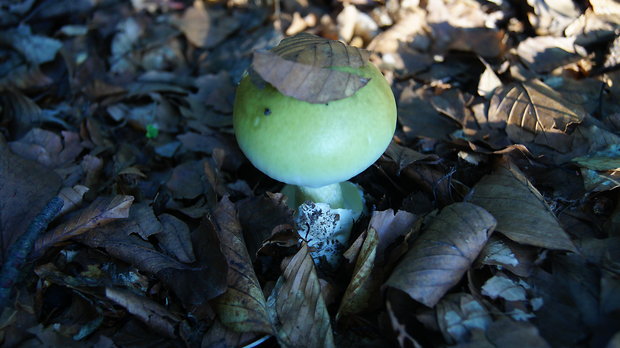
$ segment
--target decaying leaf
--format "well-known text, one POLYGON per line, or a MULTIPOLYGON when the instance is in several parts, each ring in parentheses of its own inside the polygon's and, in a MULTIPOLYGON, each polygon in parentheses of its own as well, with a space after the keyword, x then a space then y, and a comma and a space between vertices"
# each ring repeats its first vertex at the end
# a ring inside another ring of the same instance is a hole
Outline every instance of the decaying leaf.
POLYGON ((374 211, 369 224, 369 228, 376 230, 378 237, 377 252, 376 261, 378 265, 382 265, 385 263, 386 249, 400 238, 405 237, 411 233, 419 219, 415 214, 402 210, 395 212, 391 209, 383 211, 374 211))
POLYGON ((167 253, 176 257, 180 261, 186 263, 191 263, 195 261, 195 258, 191 241, 191 237, 189 228, 186 223, 170 214, 163 214, 159 216, 162 226, 162 231, 156 235, 156 237, 160 245, 167 253))
POLYGON ((390 157, 393 161, 397 163, 399 167, 399 173, 405 168, 411 164, 419 161, 423 161, 434 162, 438 160, 438 156, 431 154, 423 154, 412 149, 392 142, 388 147, 385 153, 386 156, 390 157))
POLYGON ((286 197, 279 193, 274 194, 269 193, 266 195, 260 196, 237 202, 237 208, 240 222, 243 228, 246 247, 253 261, 256 257, 257 253, 263 245, 264 241, 271 237, 276 227, 281 226, 294 226, 293 210, 288 207, 286 203, 286 197))
POLYGON ((497 231, 503 234, 514 241, 520 243, 554 249, 575 251, 575 247, 566 233, 559 224, 553 212, 546 203, 540 193, 512 163, 508 162, 497 167, 495 173, 485 176, 474 186, 471 202, 488 210, 497 220, 497 231))
POLYGON ((569 127, 580 123, 585 118, 585 113, 580 107, 571 105, 571 103, 565 100, 556 92, 538 80, 532 80, 527 82, 510 84, 496 90, 491 100, 489 111, 489 120, 495 128, 504 128, 509 138, 516 143, 533 143, 546 146, 562 153, 570 152, 572 145, 572 139, 569 133, 569 127))
POLYGON ((252 263, 244 242, 242 229, 237 217, 235 205, 225 196, 218 205, 215 211, 215 217, 218 226, 217 231, 221 244, 221 248, 228 262, 228 290, 214 301, 216 311, 222 324, 238 332, 252 332, 273 333, 267 309, 265 298, 253 268, 252 263))
POLYGON ((176 337, 175 330, 181 319, 160 304, 143 296, 139 296, 127 290, 122 290, 114 288, 106 288, 105 293, 106 297, 128 310, 132 314, 136 316, 148 326, 157 332, 163 334, 168 337, 172 338, 176 337))
POLYGON ((451 342, 463 343, 469 341, 473 330, 478 330, 485 331, 492 321, 491 315, 482 303, 471 295, 465 293, 449 294, 437 304, 437 322, 446 341, 451 342))
POLYGON ((526 293, 524 288, 508 277, 501 275, 495 275, 486 281, 482 288, 482 294, 493 299, 502 298, 507 301, 526 301, 526 293))
POLYGON ((132 196, 127 196, 119 195, 109 198, 101 197, 97 199, 81 212, 80 214, 49 232, 41 236, 36 242, 34 253, 39 254, 49 247, 80 235, 97 227, 105 225, 118 219, 123 219, 129 217, 129 209, 134 199, 132 196))
POLYGON ((57 195, 64 201, 63 207, 59 214, 59 215, 63 215, 68 212, 73 210, 77 207, 82 204, 83 197, 89 190, 89 188, 85 186, 81 185, 76 185, 73 187, 63 187, 57 195))
POLYGON ((376 230, 370 227, 366 233, 366 237, 358 256, 353 273, 353 277, 345 291, 340 307, 336 316, 338 318, 363 311, 368 306, 370 298, 379 288, 379 280, 375 263, 379 241, 379 237, 376 230))
POLYGON ((129 218, 116 221, 89 231, 76 237, 78 241, 93 248, 103 248, 112 256, 133 265, 141 271, 157 276, 177 295, 181 302, 187 305, 197 305, 222 294, 226 288, 226 278, 225 274, 226 264, 219 247, 214 227, 209 220, 204 220, 200 226, 192 233, 192 241, 196 262, 192 264, 185 264, 172 257, 160 252, 150 243, 137 236, 137 232, 144 228, 140 222, 143 218, 138 210, 134 213, 132 208, 129 218))
POLYGON ((25 158, 31 159, 50 168, 54 168, 72 163, 83 149, 80 143, 81 141, 78 134, 67 131, 62 131, 62 137, 53 132, 37 128, 33 128, 17 141, 9 143, 11 150, 15 153, 25 158))
POLYGON ((394 270, 385 285, 399 289, 407 293, 414 299, 429 307, 433 307, 443 296, 448 290, 458 282, 476 258, 497 224, 494 217, 485 210, 470 203, 455 203, 445 208, 433 219, 428 227, 416 241, 394 270))
POLYGON ((301 33, 292 37, 284 39, 279 45, 269 51, 258 51, 254 53, 252 68, 264 80, 268 82, 285 95, 312 103, 323 103, 348 97, 367 84, 369 80, 358 75, 335 69, 341 67, 359 68, 367 64, 369 55, 367 51, 347 45, 341 42, 322 38, 306 33, 301 33))
POLYGON ((539 36, 526 39, 520 43, 517 49, 517 53, 522 60, 533 70, 540 73, 549 72, 556 68, 582 59, 586 54, 585 49, 575 43, 576 38, 557 37, 545 36, 539 36))
POLYGON ((274 324, 277 330, 278 340, 283 347, 335 347, 329 314, 321 292, 321 288, 315 267, 306 244, 303 244, 300 250, 292 257, 284 268, 282 276, 278 280, 272 293, 268 300, 274 324))
POLYGON ((204 7, 204 2, 196 1, 193 6, 188 7, 185 11, 182 18, 176 23, 179 28, 185 35, 188 40, 194 45, 198 47, 204 47, 209 37, 210 21, 209 15, 204 7))
POLYGON ((511 240, 504 237, 499 234, 494 234, 490 239, 481 252, 479 259, 481 263, 488 265, 495 265, 508 270, 517 275, 522 277, 526 277, 530 275, 534 266, 534 263, 538 255, 536 248, 521 244, 516 243, 511 240))

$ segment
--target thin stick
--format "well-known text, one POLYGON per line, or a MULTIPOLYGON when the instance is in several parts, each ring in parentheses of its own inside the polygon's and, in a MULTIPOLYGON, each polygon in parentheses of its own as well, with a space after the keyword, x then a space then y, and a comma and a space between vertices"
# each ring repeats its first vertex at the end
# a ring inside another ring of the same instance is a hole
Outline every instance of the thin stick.
POLYGON ((26 231, 10 246, 6 259, 0 270, 0 312, 7 306, 10 300, 14 286, 19 278, 21 272, 21 268, 34 247, 34 243, 40 233, 46 229, 48 225, 60 211, 64 204, 63 200, 57 196, 52 198, 37 216, 33 220, 26 231))

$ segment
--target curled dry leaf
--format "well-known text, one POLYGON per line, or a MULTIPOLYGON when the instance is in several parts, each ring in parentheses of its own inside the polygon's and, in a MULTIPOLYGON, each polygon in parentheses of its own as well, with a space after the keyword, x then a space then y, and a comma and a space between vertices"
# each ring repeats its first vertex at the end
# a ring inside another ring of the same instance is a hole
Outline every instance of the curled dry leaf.
POLYGON ((428 227, 419 238, 415 240, 412 247, 396 267, 385 285, 402 290, 414 299, 429 307, 433 307, 451 287, 458 283, 462 276, 469 268, 480 252, 496 225, 494 217, 481 207, 468 203, 455 203, 446 207, 433 219, 428 227))
POLYGON ((253 268, 251 260, 245 245, 241 226, 239 222, 234 204, 225 196, 218 205, 214 213, 217 224, 217 232, 221 243, 220 247, 228 263, 228 290, 214 301, 214 306, 220 320, 225 326, 238 332, 258 332, 269 333, 273 332, 266 304, 265 298, 253 268))
POLYGON ((34 254, 40 254, 46 249, 56 244, 78 236, 97 227, 102 226, 118 219, 128 218, 129 214, 129 209, 134 200, 133 196, 118 195, 114 197, 99 197, 80 213, 70 220, 62 224, 51 231, 43 235, 36 241, 35 245, 34 254))
POLYGON ((378 290, 380 285, 376 267, 375 266, 375 261, 377 254, 377 247, 379 243, 379 237, 376 230, 370 226, 355 265, 352 278, 342 298, 340 307, 336 316, 336 320, 343 316, 361 312, 367 308, 372 295, 378 290))
POLYGON ((482 264, 489 265, 495 265, 507 270, 521 277, 529 277, 534 267, 534 263, 538 255, 537 248, 517 243, 498 234, 494 234, 487 243, 481 252, 479 260, 482 264))
POLYGON ((370 228, 376 230, 379 239, 377 247, 377 265, 384 265, 386 256, 385 252, 389 246, 396 242, 399 238, 404 237, 411 233, 418 221, 418 216, 412 213, 402 210, 395 212, 391 209, 383 211, 374 211, 369 224, 370 228))
POLYGON ((495 172, 482 178, 474 187, 470 201, 488 210, 497 220, 497 231, 514 241, 519 243, 554 249, 575 251, 575 248, 569 237, 559 224, 554 214, 540 193, 512 163, 508 162, 498 166, 495 172))
POLYGON ((156 332, 163 334, 170 338, 176 338, 175 330, 181 319, 169 311, 162 305, 143 296, 137 295, 129 291, 112 288, 106 288, 106 297, 123 307, 142 321, 148 326, 156 332))
POLYGON ((306 33, 301 33, 292 37, 282 40, 279 45, 269 51, 259 51, 254 53, 252 68, 262 79, 268 82, 285 95, 312 103, 324 103, 349 97, 368 83, 368 79, 355 74, 336 69, 340 67, 357 69, 368 63, 369 55, 367 51, 347 45, 339 41, 325 39, 306 33))
POLYGON ((532 80, 522 83, 513 83, 496 90, 492 98, 488 114, 489 121, 496 128, 504 128, 508 136, 514 143, 533 143, 546 146, 562 153, 570 152, 572 145, 572 138, 569 132, 570 125, 579 124, 585 117, 585 112, 579 107, 574 105, 562 98, 560 94, 538 80, 532 80))
POLYGON ((299 251, 293 256, 285 267, 282 275, 278 280, 272 293, 268 300, 274 323, 277 329, 279 343, 284 347, 335 347, 334 343, 329 314, 324 300, 321 293, 321 288, 314 264, 310 255, 306 244, 304 243, 299 251))
POLYGON ((81 204, 83 200, 83 196, 89 191, 88 187, 81 185, 76 185, 73 187, 63 187, 57 195, 62 199, 64 203, 59 215, 63 215, 68 212, 73 210, 81 204))

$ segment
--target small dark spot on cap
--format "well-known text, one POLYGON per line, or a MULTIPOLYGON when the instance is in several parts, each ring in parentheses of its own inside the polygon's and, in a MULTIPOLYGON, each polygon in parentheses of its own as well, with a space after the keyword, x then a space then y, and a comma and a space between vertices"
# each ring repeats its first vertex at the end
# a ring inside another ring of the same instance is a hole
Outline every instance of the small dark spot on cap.
POLYGON ((264 114, 265 116, 269 116, 271 114, 271 110, 269 108, 265 108, 264 110, 264 114))

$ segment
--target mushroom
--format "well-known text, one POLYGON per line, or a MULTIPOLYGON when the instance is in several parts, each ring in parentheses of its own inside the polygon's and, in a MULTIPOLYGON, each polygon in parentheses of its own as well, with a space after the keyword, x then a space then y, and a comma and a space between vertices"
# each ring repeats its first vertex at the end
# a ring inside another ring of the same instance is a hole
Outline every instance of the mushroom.
MULTIPOLYGON (((379 158, 388 146, 394 134, 396 123, 396 104, 390 87, 381 73, 372 63, 366 60, 360 67, 332 66, 326 68, 348 73, 366 83, 351 95, 341 99, 322 102, 310 102, 284 94, 271 84, 247 73, 242 79, 237 89, 234 105, 233 122, 236 138, 241 149, 254 166, 272 178, 287 184, 282 191, 288 198, 289 205, 298 210, 300 216, 309 214, 304 202, 314 202, 309 207, 323 214, 330 212, 335 214, 334 219, 327 219, 338 225, 335 240, 343 244, 347 242, 352 224, 362 213, 364 207, 363 194, 360 188, 347 180, 365 170, 379 158)), ((322 54, 326 50, 314 50, 322 54)))

